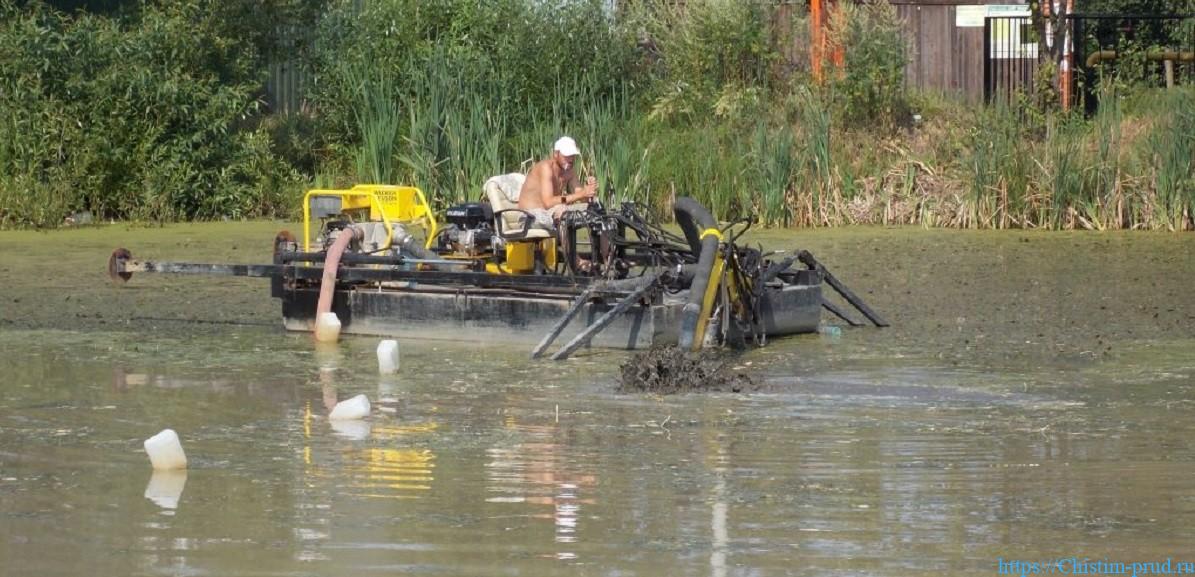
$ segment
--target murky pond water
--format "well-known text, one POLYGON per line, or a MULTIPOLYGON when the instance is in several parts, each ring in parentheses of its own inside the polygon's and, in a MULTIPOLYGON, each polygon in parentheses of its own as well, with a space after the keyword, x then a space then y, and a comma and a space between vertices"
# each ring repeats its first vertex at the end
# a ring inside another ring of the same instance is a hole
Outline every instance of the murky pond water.
POLYGON ((267 224, 54 233, 0 233, 0 351, 0 574, 9 575, 745 575, 850 575, 999 574, 998 560, 1073 557, 1129 562, 1187 558, 1195 527, 1195 240, 1188 235, 1041 235, 894 230, 768 234, 762 243, 807 246, 894 322, 891 330, 854 329, 783 339, 733 360, 767 384, 762 393, 652 397, 614 393, 622 353, 588 353, 564 363, 526 360, 527 350, 404 341, 399 375, 377 376, 372 338, 348 338, 334 348, 316 348, 307 336, 282 333, 263 283, 141 277, 120 290, 103 284, 100 266, 113 246, 130 237, 158 257, 263 260, 267 224), (152 474, 140 442, 166 426, 179 431, 191 463, 185 474, 152 474), (325 417, 331 402, 363 392, 376 411, 366 422, 333 425, 325 417), (62 245, 82 248, 63 257, 62 245))

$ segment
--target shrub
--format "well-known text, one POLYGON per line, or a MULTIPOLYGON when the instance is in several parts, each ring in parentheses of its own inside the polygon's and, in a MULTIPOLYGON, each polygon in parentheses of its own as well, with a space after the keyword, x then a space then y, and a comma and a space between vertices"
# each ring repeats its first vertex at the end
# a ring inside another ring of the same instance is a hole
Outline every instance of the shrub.
POLYGON ((643 37, 642 43, 650 49, 653 113, 656 118, 694 120, 714 112, 722 116, 736 108, 741 97, 751 98, 753 90, 766 90, 770 83, 770 64, 779 57, 772 44, 771 10, 761 3, 732 0, 694 0, 682 3, 658 1, 633 4, 625 18, 643 37))
POLYGON ((163 219, 233 217, 271 214, 282 208, 271 198, 281 193, 266 186, 297 190, 299 175, 274 160, 268 139, 257 133, 244 131, 259 106, 255 96, 261 83, 255 53, 222 34, 222 24, 214 19, 203 2, 166 2, 143 5, 135 19, 121 20, 87 14, 69 17, 36 3, 18 10, 11 4, 0 5, 0 55, 7 64, 0 72, 0 116, 10 119, 0 125, 0 141, 5 142, 0 161, 0 225, 56 226, 70 211, 91 210, 97 217, 163 219))
POLYGON ((832 78, 831 87, 845 121, 856 125, 881 123, 890 127, 908 115, 904 76, 908 50, 902 24, 893 6, 886 1, 867 3, 845 1, 838 4, 832 13, 829 28, 829 40, 843 55, 844 68, 832 78))

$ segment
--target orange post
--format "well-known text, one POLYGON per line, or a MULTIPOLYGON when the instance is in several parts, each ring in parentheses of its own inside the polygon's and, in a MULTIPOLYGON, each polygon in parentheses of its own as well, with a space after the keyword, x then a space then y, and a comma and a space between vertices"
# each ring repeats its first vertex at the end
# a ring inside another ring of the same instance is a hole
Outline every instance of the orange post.
POLYGON ((829 61, 840 70, 844 64, 845 54, 842 46, 836 45, 831 47, 826 32, 829 22, 829 13, 836 0, 810 0, 811 64, 811 71, 816 82, 821 83, 824 79, 824 68, 827 58, 827 52, 829 52, 829 61))
MULTIPOLYGON (((1069 110, 1072 104, 1073 58, 1073 43, 1076 39, 1072 39, 1073 27, 1064 21, 1058 24, 1065 27, 1061 49, 1063 54, 1059 67, 1059 91, 1062 111, 1069 110)), ((1067 0, 1067 15, 1073 14, 1074 7, 1073 0, 1067 0)))
POLYGON ((823 79, 823 64, 825 43, 824 22, 824 14, 822 0, 810 0, 811 71, 816 82, 821 83, 823 79))

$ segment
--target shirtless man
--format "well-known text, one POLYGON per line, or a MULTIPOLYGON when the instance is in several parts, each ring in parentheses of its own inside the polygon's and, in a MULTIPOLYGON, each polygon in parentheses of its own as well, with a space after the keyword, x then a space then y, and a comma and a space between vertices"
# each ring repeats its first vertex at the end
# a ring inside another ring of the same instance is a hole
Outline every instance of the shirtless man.
POLYGON ((588 177, 585 186, 580 185, 573 167, 580 153, 574 140, 566 135, 555 142, 551 155, 533 165, 521 189, 517 207, 533 215, 537 225, 552 230, 569 204, 584 202, 596 196, 597 184, 594 177, 588 177))

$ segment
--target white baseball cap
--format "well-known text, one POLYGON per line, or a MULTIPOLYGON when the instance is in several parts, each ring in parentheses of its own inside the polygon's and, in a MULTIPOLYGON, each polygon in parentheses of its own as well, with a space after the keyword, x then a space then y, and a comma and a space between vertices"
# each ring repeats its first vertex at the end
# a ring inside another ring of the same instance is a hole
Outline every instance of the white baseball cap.
POLYGON ((561 153, 564 156, 575 156, 581 154, 575 142, 571 137, 563 136, 556 141, 554 145, 554 150, 561 153))

